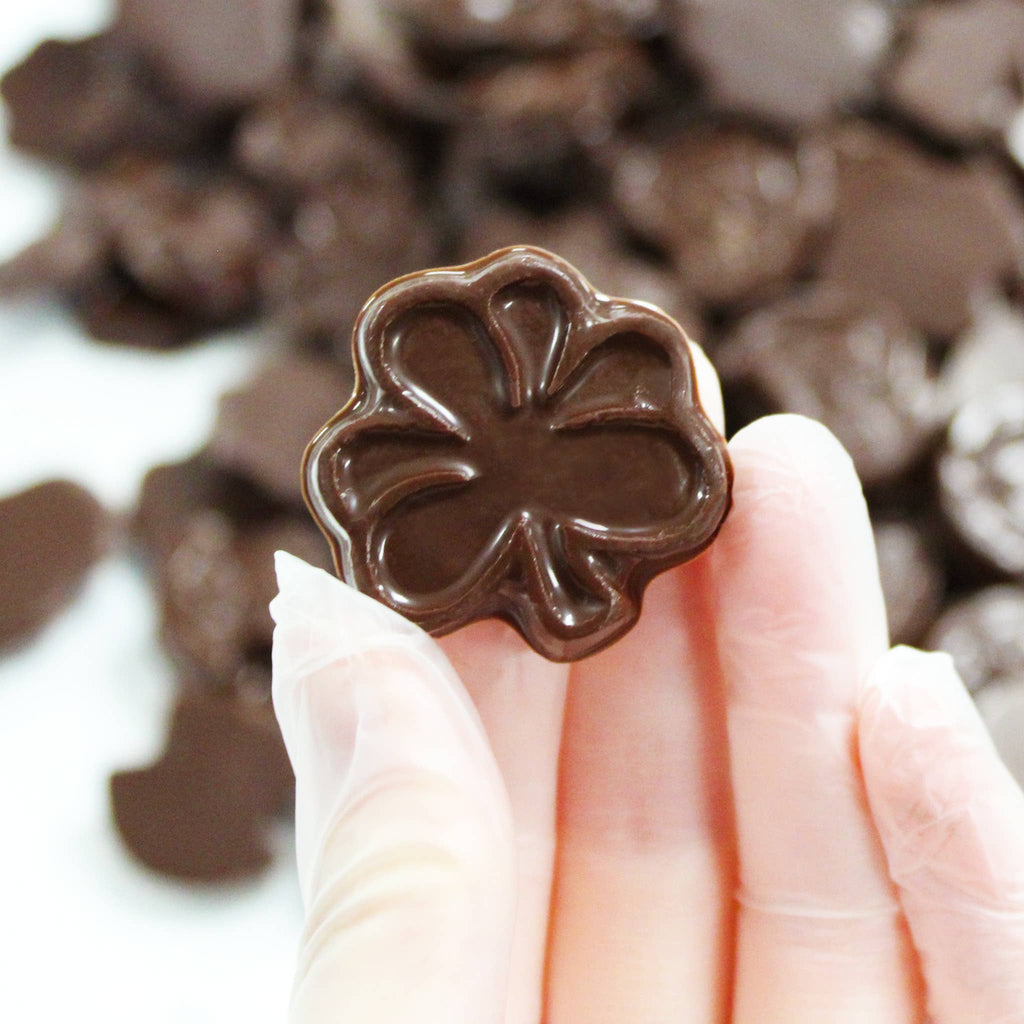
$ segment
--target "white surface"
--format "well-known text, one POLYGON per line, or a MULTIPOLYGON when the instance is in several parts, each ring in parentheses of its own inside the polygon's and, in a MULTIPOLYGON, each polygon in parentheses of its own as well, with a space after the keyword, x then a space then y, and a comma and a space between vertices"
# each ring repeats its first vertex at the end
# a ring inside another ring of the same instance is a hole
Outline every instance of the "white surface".
MULTIPOLYGON (((301 916, 289 830, 281 829, 279 854, 269 875, 252 884, 207 889, 168 883, 135 866, 121 848, 107 808, 107 778, 113 769, 141 764, 158 752, 173 686, 171 672, 154 643, 154 612, 147 584, 135 567, 115 557, 98 568, 74 606, 31 645, 0 660, 0 820, 4 822, 0 866, 0 1022, 102 1021, 106 1024, 280 1023, 284 1017, 301 916)), ((255 352, 243 339, 225 339, 168 356, 92 344, 64 317, 51 309, 0 310, 0 495, 56 473, 78 479, 115 508, 128 509, 146 467, 191 452, 210 429, 216 395, 249 372, 255 352)), ((0 4, 0 67, 7 67, 48 33, 73 37, 102 24, 108 5, 97 0, 37 0, 31 5, 0 4)), ((0 150, 0 258, 41 232, 57 208, 55 185, 38 167, 0 150)))

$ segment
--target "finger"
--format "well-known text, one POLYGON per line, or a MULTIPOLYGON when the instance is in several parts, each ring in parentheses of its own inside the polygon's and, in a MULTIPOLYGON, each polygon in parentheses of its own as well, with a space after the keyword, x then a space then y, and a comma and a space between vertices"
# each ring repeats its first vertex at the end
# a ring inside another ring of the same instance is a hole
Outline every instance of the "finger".
POLYGON ((723 1020, 727 1011, 733 877, 724 720, 713 647, 707 581, 702 560, 659 577, 649 586, 640 623, 616 645, 574 666, 569 688, 561 767, 559 835, 549 974, 549 1020, 554 1024, 596 1024, 631 1021, 707 1024, 723 1020))
MULTIPOLYGON (((506 1020, 507 1024, 534 1024, 541 1016, 555 853, 555 809, 559 758, 569 666, 552 664, 530 650, 513 630, 501 622, 490 621, 473 624, 439 641, 476 703, 509 791, 517 838, 519 891, 506 1020)), ((723 420, 721 392, 713 367, 699 346, 689 341, 699 399, 714 423, 722 430, 723 420)))
POLYGON ((279 595, 274 601, 274 703, 296 775, 296 834, 300 879, 307 916, 297 968, 290 1018, 296 1024, 324 1024, 338 1020, 435 1024, 501 1022, 514 911, 514 875, 511 815, 500 778, 472 704, 439 649, 423 632, 377 603, 293 557, 278 554, 279 595))
POLYGON ((735 474, 734 508, 712 550, 717 596, 718 647, 728 694, 728 724, 740 867, 739 912, 734 1016, 737 1024, 783 1022, 918 1021, 921 997, 913 953, 869 812, 857 762, 855 727, 856 693, 871 666, 887 646, 883 604, 866 507, 849 458, 824 427, 797 416, 779 416, 762 419, 736 435, 731 445, 735 474))
MULTIPOLYGON (((727 1014, 733 873, 733 844, 729 806, 724 712, 714 644, 706 558, 654 579, 646 591, 640 622, 614 646, 574 665, 570 679, 561 760, 557 863, 549 971, 548 1018, 554 1024, 635 1021, 713 1024, 727 1014)), ((699 396, 706 411, 721 429, 721 398, 716 374, 701 350, 692 344, 699 396)))
POLYGON ((930 1012, 936 1024, 964 1024, 1024 1021, 1024 795, 1001 761, 948 656, 898 648, 886 655, 871 675, 862 695, 859 737, 861 757, 870 804, 924 970, 930 1012))
POLYGON ((508 791, 515 833, 517 886, 515 931, 513 936, 505 1024, 535 1024, 540 1019, 555 847, 555 809, 558 761, 569 666, 548 661, 528 647, 516 631, 501 621, 489 620, 473 624, 439 641, 475 703, 508 791))

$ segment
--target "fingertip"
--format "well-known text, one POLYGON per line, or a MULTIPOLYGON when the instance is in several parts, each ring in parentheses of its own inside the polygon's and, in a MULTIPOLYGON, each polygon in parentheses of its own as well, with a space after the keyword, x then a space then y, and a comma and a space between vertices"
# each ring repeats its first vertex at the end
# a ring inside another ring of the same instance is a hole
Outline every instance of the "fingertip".
MULTIPOLYGON (((763 689, 765 676, 802 674, 814 659, 820 680, 828 678, 823 657, 835 654, 848 665, 843 675, 857 684, 888 644, 885 613, 868 510, 851 459, 836 438, 821 424, 797 414, 765 416, 739 431, 729 443, 734 469, 733 507, 712 549, 719 627, 719 647, 726 664, 740 651, 746 667, 735 675, 761 680, 756 689, 763 689), (776 666, 765 663, 770 651, 776 666)), ((794 700, 798 694, 779 689, 794 700)))
POLYGON ((838 481, 862 491, 851 458, 837 438, 820 422, 798 414, 784 413, 761 417, 736 432, 729 446, 734 459, 768 462, 779 470, 808 477, 838 481))
POLYGON ((858 696, 861 753, 866 772, 873 772, 876 784, 891 790, 903 785, 918 787, 924 784, 924 778, 912 778, 910 773, 917 771, 938 778, 928 764, 945 749, 959 746, 955 736, 992 749, 986 730, 950 656, 941 652, 927 652, 901 645, 884 653, 865 679, 858 696))
POLYGON ((961 899, 996 899, 1009 874, 1024 883, 1024 869, 1007 861, 1005 854, 1012 849, 1015 860, 1024 852, 1024 798, 999 756, 983 722, 950 657, 899 646, 884 654, 867 678, 860 695, 858 733, 861 761, 872 812, 886 849, 893 879, 915 891, 925 886, 961 899))
POLYGON ((929 992, 929 1008, 935 1020, 1017 1020, 1022 1006, 1024 967, 1024 796, 1000 760, 980 718, 949 657, 898 647, 882 657, 864 685, 859 704, 859 740, 862 766, 871 812, 884 848, 891 878, 896 884, 929 992))

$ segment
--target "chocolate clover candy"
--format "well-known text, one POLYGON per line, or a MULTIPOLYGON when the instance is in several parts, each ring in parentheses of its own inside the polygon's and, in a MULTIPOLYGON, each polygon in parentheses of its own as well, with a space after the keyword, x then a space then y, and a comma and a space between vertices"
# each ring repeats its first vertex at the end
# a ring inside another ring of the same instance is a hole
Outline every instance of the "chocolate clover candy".
POLYGON ((312 441, 303 466, 308 505, 331 542, 339 572, 349 582, 437 635, 490 615, 506 619, 544 656, 561 661, 585 657, 624 634, 638 618, 643 589, 655 574, 700 553, 714 538, 730 506, 731 468, 724 443, 699 405, 687 342, 677 323, 653 307, 600 295, 567 263, 542 250, 515 246, 468 265, 402 277, 376 293, 363 309, 353 334, 358 379, 353 399, 312 441))

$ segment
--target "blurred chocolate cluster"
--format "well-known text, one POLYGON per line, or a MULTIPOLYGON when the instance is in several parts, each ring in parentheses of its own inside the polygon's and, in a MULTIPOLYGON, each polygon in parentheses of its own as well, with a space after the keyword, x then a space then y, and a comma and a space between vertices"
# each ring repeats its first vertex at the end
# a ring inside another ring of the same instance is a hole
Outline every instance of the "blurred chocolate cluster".
POLYGON ((273 550, 280 547, 325 566, 328 550, 303 511, 297 472, 305 441, 349 396, 351 323, 365 298, 389 278, 430 265, 466 261, 512 243, 540 244, 575 262, 599 289, 662 305, 707 349, 723 378, 730 430, 767 411, 797 411, 823 420, 849 449, 869 496, 894 640, 950 649, 973 691, 1024 686, 1024 183, 1018 158, 1024 151, 1024 8, 1014 0, 780 0, 761 4, 743 0, 121 0, 110 29, 86 40, 44 42, 0 83, 13 144, 68 171, 65 211, 53 231, 0 269, 3 294, 58 296, 97 340, 162 349, 193 343, 213 329, 259 320, 281 339, 275 358, 245 390, 225 397, 211 441, 190 461, 151 470, 131 523, 161 599, 163 642, 180 669, 180 695, 161 762, 112 779, 114 818, 129 847, 150 866, 181 877, 220 878, 256 871, 268 858, 261 823, 289 805, 290 775, 268 702, 273 550))

